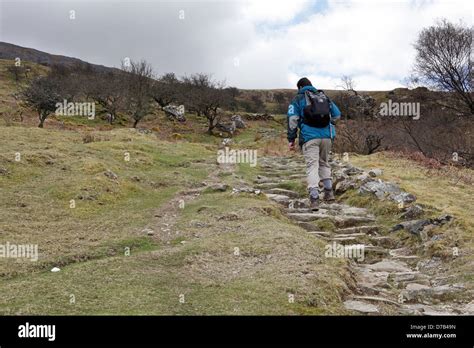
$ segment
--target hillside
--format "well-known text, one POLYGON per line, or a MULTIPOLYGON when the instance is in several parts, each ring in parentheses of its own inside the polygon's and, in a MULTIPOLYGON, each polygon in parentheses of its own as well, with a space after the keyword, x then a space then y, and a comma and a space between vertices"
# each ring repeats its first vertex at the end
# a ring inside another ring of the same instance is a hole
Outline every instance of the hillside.
MULTIPOLYGON (((256 150, 256 167, 246 163, 217 163, 219 151, 224 148, 223 136, 206 134, 206 120, 193 113, 187 113, 185 123, 172 121, 157 107, 133 130, 125 114, 111 126, 101 117, 91 120, 78 116, 50 116, 45 129, 37 128, 37 114, 19 104, 13 95, 29 81, 14 81, 5 69, 12 60, 0 60, 0 138, 0 244, 31 244, 39 246, 38 261, 3 258, 0 264, 0 312, 7 315, 26 314, 247 315, 338 315, 347 314, 410 315, 473 314, 473 219, 474 193, 473 170, 451 166, 430 166, 396 152, 382 151, 366 156, 347 151, 334 151, 332 164, 337 200, 315 213, 309 211, 306 196, 304 163, 301 154, 288 151, 286 140, 286 115, 278 114, 268 120, 244 119, 246 127, 237 131, 227 145, 231 150, 256 150), (363 258, 328 256, 328 246, 365 245, 363 258), (403 198, 403 205, 393 199, 393 194, 403 198)), ((395 95, 401 98, 430 91, 395 90, 367 93, 377 100, 395 95)), ((32 77, 47 74, 49 67, 30 62, 32 77)))
POLYGON ((14 60, 19 57, 22 61, 39 64, 44 66, 61 65, 68 67, 79 66, 88 66, 92 69, 99 72, 103 72, 117 70, 114 68, 108 67, 101 65, 94 64, 83 61, 79 59, 60 55, 56 55, 48 53, 31 48, 23 47, 5 42, 0 42, 0 59, 9 60, 14 60))

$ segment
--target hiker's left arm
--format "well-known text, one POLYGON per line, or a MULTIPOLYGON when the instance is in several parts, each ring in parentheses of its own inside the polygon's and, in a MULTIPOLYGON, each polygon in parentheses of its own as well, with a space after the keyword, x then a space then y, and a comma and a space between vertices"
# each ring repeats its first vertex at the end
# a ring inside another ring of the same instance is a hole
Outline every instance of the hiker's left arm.
POLYGON ((331 119, 334 123, 335 122, 339 120, 341 116, 341 112, 340 110, 335 103, 331 101, 330 105, 331 119))

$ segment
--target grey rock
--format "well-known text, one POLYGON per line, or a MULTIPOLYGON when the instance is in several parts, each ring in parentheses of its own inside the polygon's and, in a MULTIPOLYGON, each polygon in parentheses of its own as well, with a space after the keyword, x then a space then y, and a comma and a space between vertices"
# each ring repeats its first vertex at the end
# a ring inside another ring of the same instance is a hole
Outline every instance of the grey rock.
POLYGON ((370 216, 336 216, 335 215, 334 220, 335 225, 339 228, 353 226, 357 224, 374 222, 375 220, 376 219, 370 216))
POLYGON ((117 180, 118 178, 118 177, 115 173, 110 170, 106 170, 108 171, 104 172, 104 175, 113 180, 117 180))
POLYGON ((240 115, 234 115, 232 116, 231 117, 231 121, 234 121, 237 129, 238 128, 241 129, 246 128, 246 126, 240 115))
POLYGON ((154 231, 153 230, 149 228, 146 228, 142 230, 142 233, 146 234, 150 236, 154 235, 154 231))
POLYGON ((269 199, 281 204, 288 205, 290 202, 290 197, 280 194, 275 194, 265 193, 266 197, 269 198, 269 199))
POLYGON ((362 174, 357 176, 356 179, 358 182, 365 183, 369 181, 373 180, 373 178, 367 174, 365 173, 362 174))
POLYGON ((422 207, 419 205, 412 205, 407 208, 403 214, 401 214, 401 218, 406 219, 414 219, 421 216, 422 215, 424 211, 422 207))
POLYGON ((369 269, 374 271, 395 272, 411 272, 411 269, 409 268, 403 263, 397 261, 387 260, 383 260, 381 261, 373 264, 367 265, 365 266, 369 269))
POLYGON ((353 300, 349 300, 344 302, 344 306, 346 309, 355 311, 363 313, 378 313, 379 311, 378 307, 370 303, 368 303, 360 301, 353 300))
POLYGON ((354 175, 362 174, 363 172, 362 170, 356 167, 350 166, 349 167, 343 170, 343 174, 351 176, 354 175))
POLYGON ((401 190, 399 186, 393 183, 383 181, 379 179, 373 181, 369 181, 360 186, 359 193, 364 194, 374 194, 377 198, 381 200, 385 199, 389 199, 397 202, 410 203, 416 200, 416 197, 413 195, 405 192, 401 190))
POLYGON ((353 189, 357 188, 357 184, 355 182, 348 180, 344 180, 336 183, 335 188, 335 193, 337 194, 341 194, 351 189, 353 189))
POLYGON ((225 138, 223 139, 221 144, 224 146, 227 146, 231 144, 232 143, 232 139, 230 138, 225 138))
POLYGON ((465 291, 464 287, 459 285, 444 285, 440 286, 432 287, 426 285, 415 283, 410 283, 402 293, 405 298, 409 301, 418 301, 426 303, 431 303, 436 300, 445 301, 450 300, 458 294, 465 291))
POLYGON ((383 173, 384 172, 380 169, 372 169, 367 173, 372 177, 377 177, 382 175, 383 173))
POLYGON ((444 215, 440 217, 432 219, 427 219, 413 220, 400 223, 394 226, 390 231, 395 232, 401 230, 406 230, 413 234, 421 237, 424 228, 430 225, 439 226, 444 224, 452 220, 452 216, 448 215, 444 215))
POLYGON ((171 105, 171 104, 164 107, 163 106, 163 110, 167 116, 170 120, 177 120, 180 122, 185 122, 186 120, 185 116, 184 107, 183 106, 179 106, 171 105))
MULTIPOLYGON (((219 131, 226 133, 227 133, 228 136, 233 136, 234 133, 237 127, 236 128, 236 124, 233 120, 231 123, 217 123, 215 126, 215 128, 219 131)), ((223 133, 219 134, 222 135, 222 134, 223 133)))
POLYGON ((230 186, 226 184, 222 184, 218 183, 220 184, 214 184, 208 187, 208 190, 215 192, 226 192, 229 187, 230 186))

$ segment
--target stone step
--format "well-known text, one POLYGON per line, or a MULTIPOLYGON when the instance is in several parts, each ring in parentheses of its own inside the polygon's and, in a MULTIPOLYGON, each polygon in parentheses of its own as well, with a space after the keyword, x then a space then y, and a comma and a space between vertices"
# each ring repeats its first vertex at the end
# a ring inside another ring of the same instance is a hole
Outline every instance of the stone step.
POLYGON ((465 292, 465 287, 457 285, 458 284, 437 286, 432 287, 428 285, 417 283, 410 283, 406 285, 406 288, 401 293, 407 301, 411 302, 416 301, 424 303, 430 303, 436 300, 444 302, 449 299, 461 293, 465 292))
POLYGON ((357 300, 372 301, 379 302, 383 302, 391 304, 397 306, 397 307, 401 305, 400 303, 393 300, 382 297, 370 296, 353 296, 351 297, 357 300))
POLYGON ((356 237, 336 237, 334 238, 329 238, 330 241, 341 243, 341 244, 345 244, 345 242, 353 242, 353 243, 357 240, 356 237))
MULTIPOLYGON (((271 183, 275 183, 276 182, 275 178, 262 177, 260 178, 256 177, 258 178, 254 180, 254 183, 259 184, 271 183)), ((278 182, 284 182, 284 180, 282 180, 278 182)))
POLYGON ((337 227, 341 228, 342 227, 347 227, 352 226, 363 223, 374 222, 376 218, 369 216, 336 216, 334 221, 336 226, 337 227))
POLYGON ((342 214, 347 215, 369 215, 368 209, 356 207, 344 204, 338 203, 331 203, 321 202, 319 207, 329 210, 336 211, 342 214))
POLYGON ((369 235, 369 239, 371 243, 390 249, 397 245, 399 241, 389 236, 373 236, 369 235))
POLYGON ((344 307, 348 310, 356 311, 357 312, 369 314, 370 313, 379 313, 379 311, 378 307, 370 303, 361 301, 352 300, 348 300, 344 302, 344 307))
POLYGON ((323 212, 315 211, 317 212, 305 213, 288 213, 287 216, 291 219, 302 222, 309 222, 318 220, 323 219, 329 219, 333 220, 335 217, 324 212, 323 212))
POLYGON ((404 263, 399 261, 385 259, 381 261, 373 264, 371 264, 365 265, 366 268, 372 270, 372 271, 385 272, 391 273, 394 272, 409 272, 413 271, 404 263))
POLYGON ((368 286, 376 288, 390 288, 388 281, 389 272, 381 271, 373 271, 369 269, 365 268, 366 264, 361 264, 360 266, 354 267, 358 274, 357 277, 361 286, 368 286))
POLYGON ((364 251, 369 253, 381 255, 387 255, 389 254, 389 250, 382 247, 369 245, 366 245, 364 251))
POLYGON ((267 198, 280 204, 288 205, 290 202, 290 197, 280 194, 276 194, 266 193, 265 195, 267 198))
POLYGON ((266 193, 274 194, 285 195, 291 198, 298 198, 299 196, 299 194, 297 192, 285 189, 279 188, 273 188, 266 190, 266 193))
POLYGON ((270 189, 279 188, 282 182, 269 182, 265 183, 262 183, 253 185, 255 186, 255 187, 262 190, 266 189, 270 189))
POLYGON ((363 233, 350 233, 346 234, 338 234, 334 237, 337 238, 353 237, 356 238, 360 237, 364 237, 367 236, 363 233))
POLYGON ((392 249, 390 252, 390 256, 392 256, 392 259, 399 259, 404 260, 402 259, 409 260, 414 260, 419 259, 419 256, 411 254, 408 254, 409 252, 410 251, 404 248, 399 248, 401 249, 392 249))
POLYGON ((355 226, 336 230, 335 233, 347 234, 348 233, 358 233, 371 234, 375 234, 380 231, 380 226, 376 225, 364 226, 366 225, 362 226, 355 226))
POLYGON ((327 213, 317 211, 312 213, 288 213, 287 216, 291 219, 301 222, 309 222, 318 220, 322 220, 326 219, 331 221, 338 227, 343 227, 352 226, 361 223, 373 222, 375 219, 371 217, 357 216, 341 216, 331 215, 327 213))
POLYGON ((320 231, 308 231, 308 233, 313 235, 326 237, 330 237, 331 235, 331 233, 330 232, 320 231))
POLYGON ((461 314, 449 307, 451 306, 440 304, 442 305, 430 306, 422 304, 405 304, 400 308, 404 310, 406 314, 416 315, 437 316, 441 316, 458 315, 461 314))
POLYGON ((430 277, 424 274, 417 271, 410 272, 402 272, 390 273, 388 277, 388 281, 394 284, 398 288, 405 288, 407 284, 412 283, 416 283, 426 285, 431 285, 430 277))
POLYGON ((304 198, 302 199, 291 199, 290 201, 289 208, 292 209, 309 208, 309 203, 310 203, 308 198, 304 198))

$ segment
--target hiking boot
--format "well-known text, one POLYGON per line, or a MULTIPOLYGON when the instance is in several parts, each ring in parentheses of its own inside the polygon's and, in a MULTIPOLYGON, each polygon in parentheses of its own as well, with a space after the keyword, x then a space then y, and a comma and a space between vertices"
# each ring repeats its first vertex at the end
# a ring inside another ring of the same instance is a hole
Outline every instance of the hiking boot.
POLYGON ((316 198, 310 197, 310 209, 313 211, 318 211, 319 209, 320 202, 319 198, 316 198))
POLYGON ((326 190, 328 189, 324 189, 324 195, 323 197, 324 201, 334 201, 335 199, 335 197, 332 189, 326 190))

